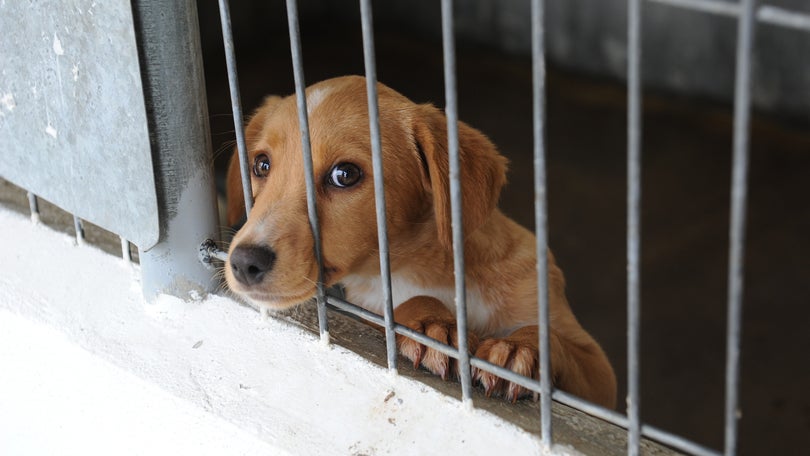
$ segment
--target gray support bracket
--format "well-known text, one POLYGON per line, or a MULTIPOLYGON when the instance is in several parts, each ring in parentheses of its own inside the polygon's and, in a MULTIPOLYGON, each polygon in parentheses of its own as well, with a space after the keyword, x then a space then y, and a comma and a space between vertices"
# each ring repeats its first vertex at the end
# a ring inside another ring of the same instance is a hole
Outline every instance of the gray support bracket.
POLYGON ((196 2, 189 0, 156 1, 152 0, 134 0, 132 4, 139 53, 157 190, 160 227, 159 243, 140 253, 144 297, 151 300, 162 292, 184 298, 194 298, 217 288, 214 272, 204 267, 198 259, 199 243, 208 238, 218 238, 216 204, 206 96, 204 82, 196 2))

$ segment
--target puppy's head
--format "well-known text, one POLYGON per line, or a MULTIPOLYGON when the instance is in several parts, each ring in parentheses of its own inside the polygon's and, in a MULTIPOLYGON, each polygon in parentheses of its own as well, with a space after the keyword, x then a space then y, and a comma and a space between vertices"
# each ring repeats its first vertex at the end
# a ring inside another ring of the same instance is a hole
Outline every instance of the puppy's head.
MULTIPOLYGON (((245 224, 233 239, 225 269, 228 285, 234 291, 257 304, 277 309, 286 308, 311 298, 315 292, 318 273, 312 233, 309 222, 301 141, 295 96, 285 98, 271 97, 255 112, 246 129, 254 206, 245 224)), ((379 262, 372 162, 365 80, 360 77, 342 77, 321 82, 308 88, 306 93, 309 116, 314 176, 326 285, 333 285, 348 273, 373 274, 379 273, 379 262)), ((406 258, 409 251, 418 248, 451 249, 450 206, 446 121, 442 113, 432 106, 415 104, 381 83, 378 87, 388 231, 392 257, 406 258)), ((468 234, 484 223, 495 206, 505 178, 506 161, 486 137, 463 123, 459 123, 464 222, 464 231, 468 234)), ((244 212, 238 166, 234 157, 228 173, 228 223, 235 223, 244 212)))

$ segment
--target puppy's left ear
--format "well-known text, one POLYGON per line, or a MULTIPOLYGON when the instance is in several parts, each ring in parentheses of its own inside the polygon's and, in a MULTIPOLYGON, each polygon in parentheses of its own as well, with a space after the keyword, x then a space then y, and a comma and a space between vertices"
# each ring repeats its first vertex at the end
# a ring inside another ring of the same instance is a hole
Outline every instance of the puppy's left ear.
MULTIPOLYGON (((460 121, 458 127, 462 201, 463 230, 466 237, 483 224, 495 208, 502 188, 506 181, 507 159, 499 154, 495 146, 484 134, 460 121)), ((440 241, 447 248, 452 247, 451 206, 449 187, 449 161, 447 131, 447 122, 444 114, 431 105, 420 105, 414 118, 413 127, 415 140, 426 165, 425 185, 432 196, 436 224, 440 241)))

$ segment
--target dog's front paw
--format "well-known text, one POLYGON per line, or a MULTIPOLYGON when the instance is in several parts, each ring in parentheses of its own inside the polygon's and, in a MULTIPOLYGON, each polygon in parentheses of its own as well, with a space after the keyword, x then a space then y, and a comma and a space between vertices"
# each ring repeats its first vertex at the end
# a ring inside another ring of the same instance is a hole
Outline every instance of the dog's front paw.
MULTIPOLYGON (((455 318, 440 301, 429 297, 417 297, 409 300, 397 307, 395 311, 395 321, 442 343, 458 348, 458 333, 455 318)), ((413 362, 415 368, 421 366, 445 380, 449 379, 451 375, 455 377, 459 376, 459 368, 457 360, 405 336, 397 334, 397 345, 401 354, 413 362)), ((478 344, 478 338, 472 333, 468 333, 468 344, 470 351, 474 352, 478 344)))
MULTIPOLYGON (((497 365, 511 370, 521 375, 535 379, 539 378, 538 360, 539 356, 538 345, 538 326, 528 326, 517 330, 505 338, 483 340, 475 353, 475 356, 497 365)), ((507 381, 493 374, 474 367, 473 372, 473 380, 481 383, 487 396, 503 396, 514 403, 519 398, 533 394, 532 392, 512 382, 507 381)))

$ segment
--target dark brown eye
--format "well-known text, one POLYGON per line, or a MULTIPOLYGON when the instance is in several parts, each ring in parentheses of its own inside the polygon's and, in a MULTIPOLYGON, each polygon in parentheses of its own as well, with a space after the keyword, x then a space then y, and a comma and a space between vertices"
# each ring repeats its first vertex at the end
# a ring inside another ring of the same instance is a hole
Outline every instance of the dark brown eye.
POLYGON ((362 172, 360 168, 354 164, 350 163, 339 163, 332 168, 327 179, 327 183, 335 187, 344 188, 350 187, 358 183, 362 177, 362 172))
POLYGON ((271 165, 270 159, 268 155, 264 153, 259 153, 254 159, 253 167, 253 171, 254 175, 260 178, 266 177, 269 173, 271 165))

